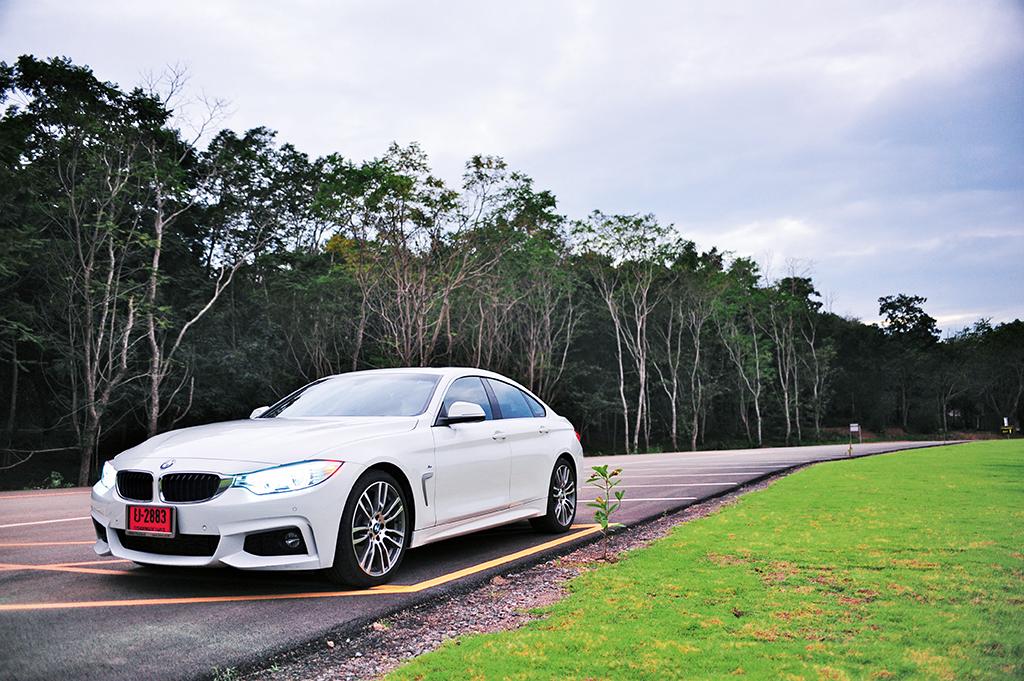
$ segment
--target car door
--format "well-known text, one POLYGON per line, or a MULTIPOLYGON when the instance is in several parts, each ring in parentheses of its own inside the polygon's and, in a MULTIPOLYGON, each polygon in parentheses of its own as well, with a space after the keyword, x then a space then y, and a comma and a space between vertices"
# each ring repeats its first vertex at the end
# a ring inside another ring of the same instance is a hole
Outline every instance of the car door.
POLYGON ((546 496, 550 477, 556 452, 551 451, 553 446, 546 423, 543 406, 538 402, 515 386, 496 379, 486 378, 486 382, 494 397, 498 408, 499 428, 506 433, 511 452, 510 503, 514 505, 531 501, 546 496))
POLYGON ((486 421, 454 424, 448 426, 436 425, 432 430, 435 446, 435 495, 436 523, 440 525, 470 518, 509 507, 510 448, 506 436, 497 420, 489 397, 480 377, 460 377, 448 387, 439 415, 444 416, 452 403, 462 401, 480 404, 486 415, 486 421))

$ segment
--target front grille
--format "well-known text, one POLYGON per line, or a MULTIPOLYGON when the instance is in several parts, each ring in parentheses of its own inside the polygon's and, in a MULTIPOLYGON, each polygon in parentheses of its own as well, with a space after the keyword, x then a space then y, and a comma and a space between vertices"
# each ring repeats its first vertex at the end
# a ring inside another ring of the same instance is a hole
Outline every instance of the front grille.
POLYGON ((214 555, 220 539, 219 535, 190 535, 184 534, 171 538, 164 538, 128 535, 123 529, 116 530, 119 540, 124 548, 134 551, 163 555, 208 557, 214 555))
POLYGON ((161 478, 161 493, 164 500, 168 502, 195 502, 204 501, 211 498, 217 494, 222 480, 218 475, 206 473, 175 473, 166 475, 161 478))
POLYGON ((121 497, 132 500, 141 501, 151 501, 153 494, 153 479, 151 474, 146 472, 130 471, 121 471, 117 473, 117 489, 121 497))

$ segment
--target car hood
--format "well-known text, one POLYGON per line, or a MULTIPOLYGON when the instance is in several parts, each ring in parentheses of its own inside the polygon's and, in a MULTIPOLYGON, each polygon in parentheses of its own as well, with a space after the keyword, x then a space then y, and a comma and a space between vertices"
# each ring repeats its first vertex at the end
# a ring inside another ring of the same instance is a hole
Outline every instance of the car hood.
POLYGON ((345 460, 344 445, 367 439, 406 432, 414 428, 418 422, 416 418, 360 417, 341 417, 337 418, 280 418, 241 420, 180 429, 158 435, 137 446, 118 455, 115 459, 116 468, 136 467, 155 470, 162 463, 175 458, 174 469, 181 469, 183 464, 228 474, 243 472, 259 466, 268 466, 312 459, 321 456, 345 460))

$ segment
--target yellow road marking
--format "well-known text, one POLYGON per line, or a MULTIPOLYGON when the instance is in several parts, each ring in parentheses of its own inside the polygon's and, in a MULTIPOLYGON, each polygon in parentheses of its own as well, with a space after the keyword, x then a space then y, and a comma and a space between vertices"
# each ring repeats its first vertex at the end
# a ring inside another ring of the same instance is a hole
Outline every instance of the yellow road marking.
MULTIPOLYGON (((535 546, 411 585, 385 585, 362 590, 248 595, 107 600, 0 604, 0 612, 79 608, 190 604, 344 597, 355 596, 388 595, 416 593, 547 550, 600 531, 600 525, 573 526, 577 531, 535 546)), ((64 564, 41 566, 0 564, 0 569, 31 569, 58 570, 104 574, 132 574, 126 571, 68 567, 64 564)))
MULTIPOLYGON (((110 574, 114 575, 125 574, 123 570, 114 570, 98 568, 74 567, 76 566, 58 564, 54 565, 44 565, 22 564, 0 563, 0 571, 32 570, 41 571, 70 572, 88 574, 110 574)), ((0 606, 1 610, 5 606, 0 606)))
POLYGON ((87 566, 97 564, 126 563, 132 563, 133 561, 127 559, 115 558, 117 559, 96 560, 73 562, 66 562, 50 564, 54 567, 66 567, 87 566))

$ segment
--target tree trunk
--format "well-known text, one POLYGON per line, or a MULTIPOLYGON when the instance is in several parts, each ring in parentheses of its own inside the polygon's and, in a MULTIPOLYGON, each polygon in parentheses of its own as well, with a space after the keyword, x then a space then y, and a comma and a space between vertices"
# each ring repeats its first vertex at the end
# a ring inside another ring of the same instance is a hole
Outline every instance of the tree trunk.
POLYGON ((757 441, 758 447, 763 446, 762 421, 762 417, 759 399, 759 396, 755 395, 754 401, 757 429, 757 441))
POLYGON ((87 443, 81 446, 79 467, 77 483, 78 487, 85 487, 89 486, 91 477, 92 463, 94 452, 94 448, 91 443, 87 443))
POLYGON ((795 336, 791 329, 790 334, 791 341, 790 350, 791 354, 790 363, 792 367, 793 376, 794 409, 796 434, 798 443, 802 443, 802 430, 800 404, 800 394, 799 371, 798 363, 796 355, 796 347, 795 336))
POLYGON ((749 407, 746 401, 746 394, 741 384, 737 392, 738 408, 741 423, 744 429, 746 439, 748 444, 752 444, 753 442, 750 426, 749 412, 748 414, 749 407))
POLYGON ((619 331, 616 324, 616 340, 619 383, 619 393, 623 411, 624 430, 625 454, 631 453, 630 444, 629 411, 629 406, 625 391, 625 383, 624 372, 623 353, 619 331))
POLYGON ((101 422, 101 412, 91 400, 87 410, 86 425, 80 441, 80 457, 78 477, 78 486, 83 487, 89 486, 91 482, 91 475, 93 468, 101 422))
POLYGON ((163 375, 163 362, 161 348, 157 335, 156 310, 163 236, 164 236, 164 205, 160 187, 156 187, 156 194, 153 230, 154 234, 146 297, 146 331, 150 352, 148 375, 147 436, 151 437, 157 434, 161 407, 160 392, 163 375))
POLYGON ((701 353, 699 331, 698 329, 693 335, 694 341, 694 359, 690 376, 692 421, 691 424, 691 438, 690 451, 696 451, 699 431, 699 415, 702 404, 702 389, 699 372, 701 353))
POLYGON ((352 355, 351 370, 355 371, 358 367, 359 358, 361 354, 367 318, 366 311, 366 297, 364 294, 360 307, 360 316, 356 331, 355 346, 352 355))
POLYGON ((751 329, 753 340, 753 346, 755 362, 755 384, 756 388, 753 392, 756 419, 757 441, 758 448, 763 446, 763 438, 762 417, 760 405, 760 396, 762 388, 760 365, 760 356, 756 330, 753 319, 751 317, 751 329))

